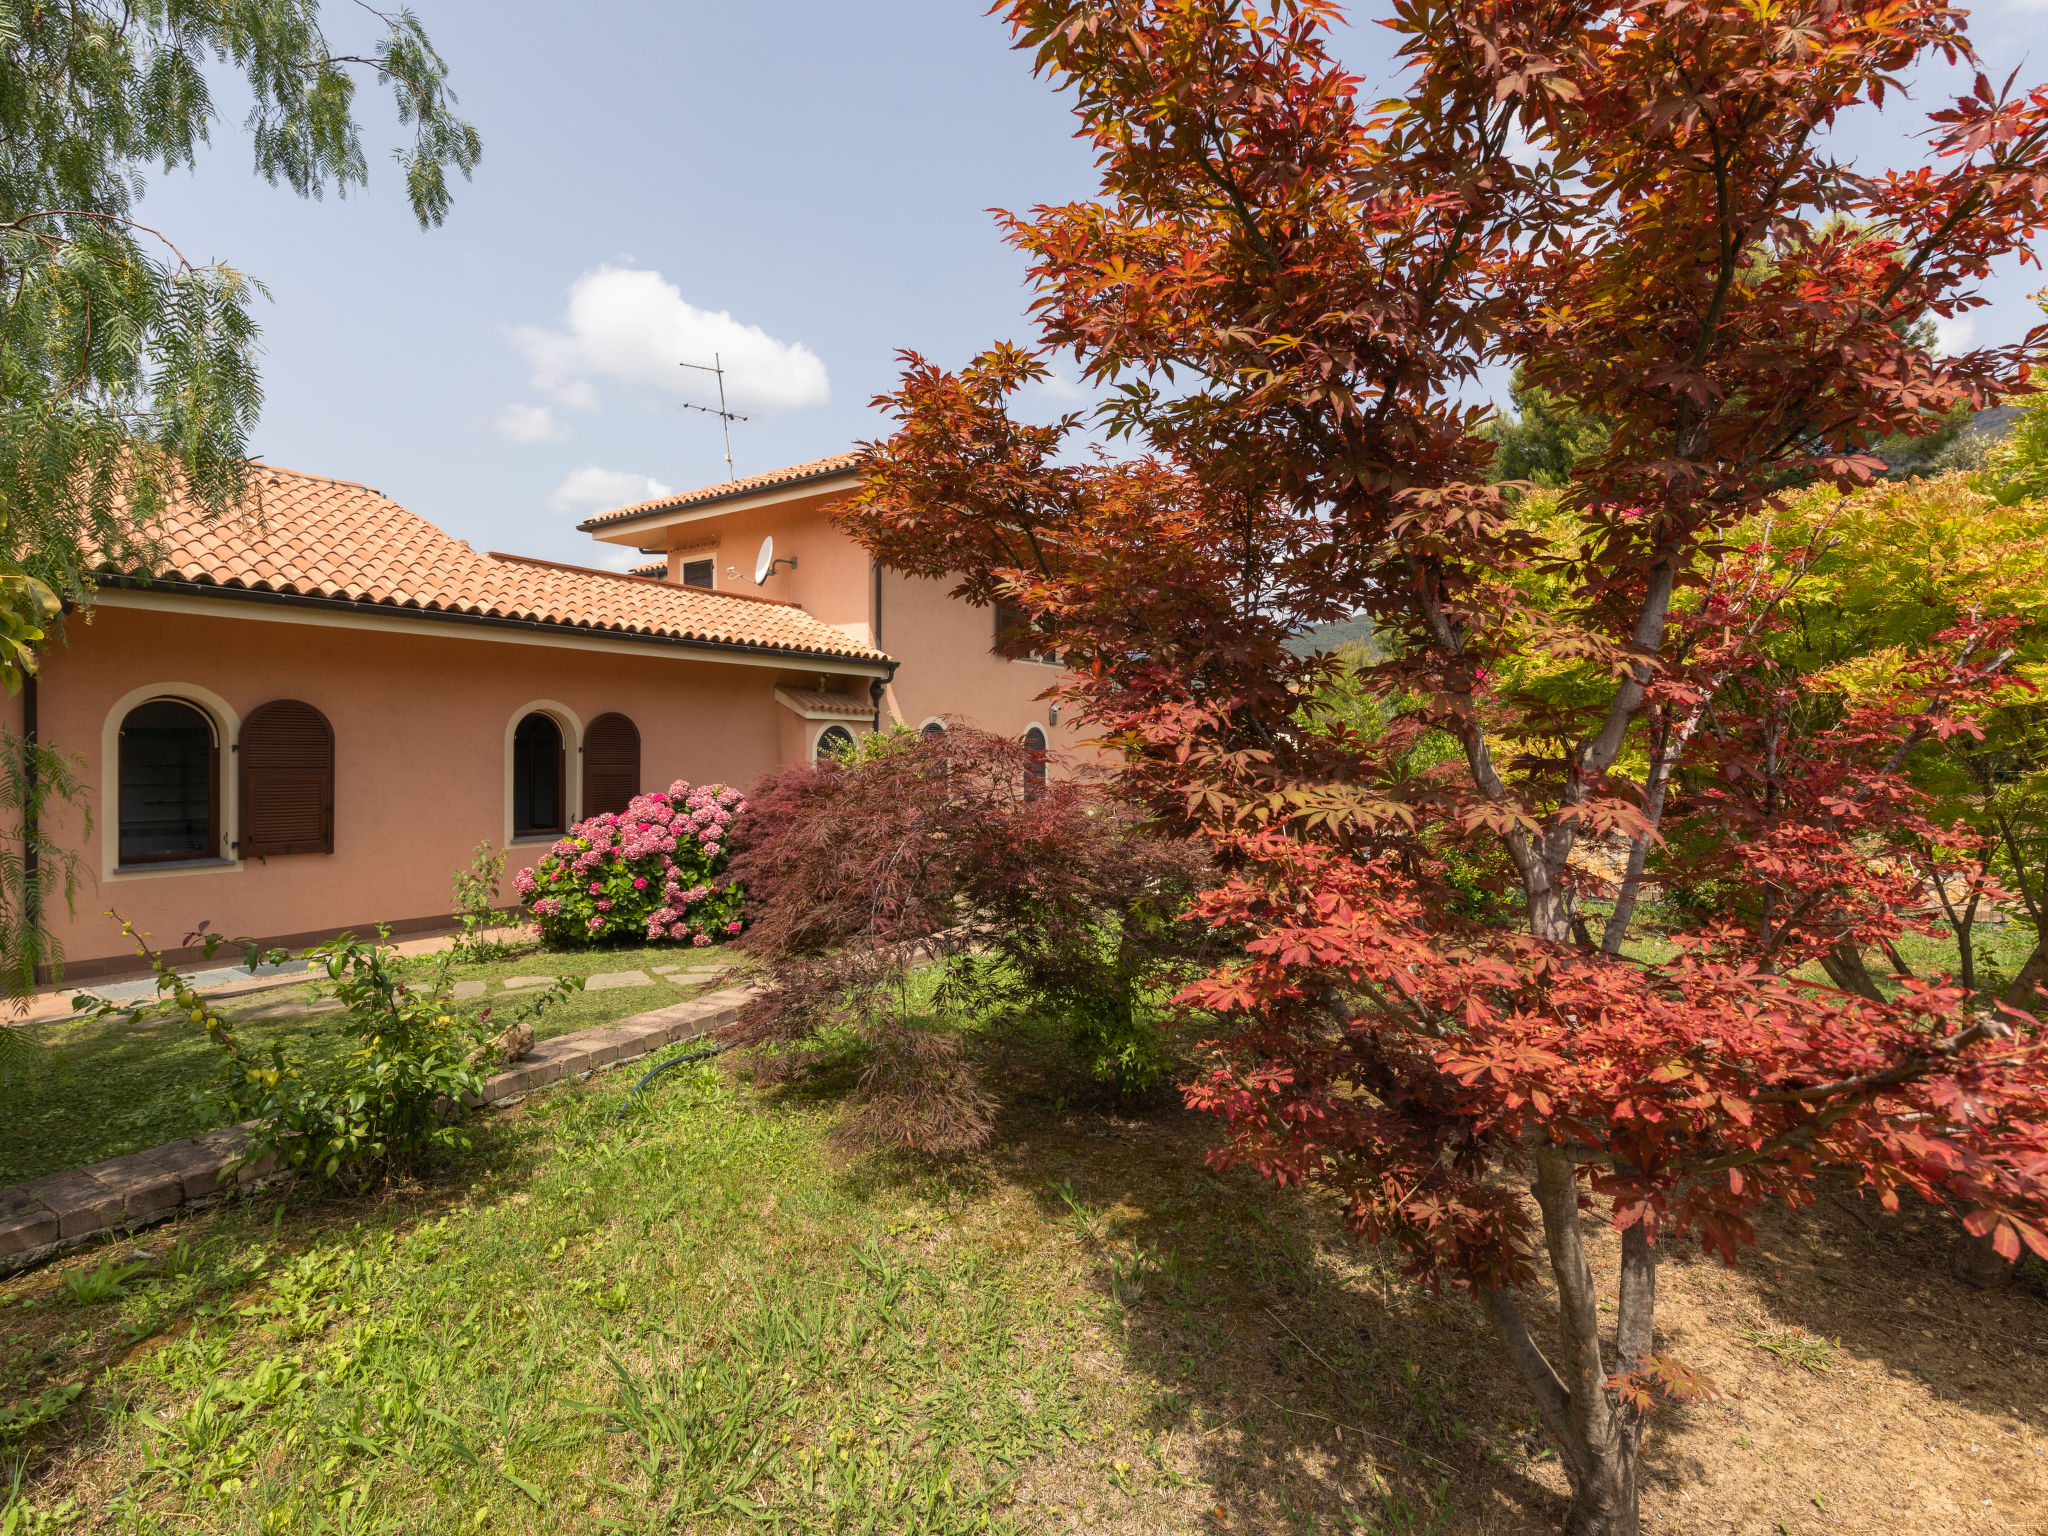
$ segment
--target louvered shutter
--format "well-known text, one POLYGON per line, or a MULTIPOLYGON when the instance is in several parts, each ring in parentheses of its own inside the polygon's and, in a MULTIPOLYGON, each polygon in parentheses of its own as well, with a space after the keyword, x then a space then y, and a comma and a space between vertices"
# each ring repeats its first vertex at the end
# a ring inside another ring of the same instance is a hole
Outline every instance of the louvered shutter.
POLYGON ((587 817, 603 813, 623 813, 640 791, 640 735, 634 723, 623 714, 609 713, 597 717, 586 730, 583 751, 583 815, 587 817))
POLYGON ((239 750, 241 854, 245 857, 333 852, 334 754, 332 730, 324 715, 310 705, 292 699, 266 703, 251 713, 241 730, 239 750))

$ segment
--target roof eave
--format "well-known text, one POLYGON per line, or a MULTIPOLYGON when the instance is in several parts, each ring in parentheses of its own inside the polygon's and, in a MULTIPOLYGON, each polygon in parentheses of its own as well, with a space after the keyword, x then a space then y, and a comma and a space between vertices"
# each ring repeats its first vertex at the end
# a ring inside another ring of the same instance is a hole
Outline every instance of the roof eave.
POLYGON ((625 516, 616 513, 602 514, 579 523, 577 529, 603 541, 625 544, 643 538, 651 528, 677 526, 709 517, 791 500, 811 498, 840 488, 853 489, 862 482, 858 468, 839 468, 765 487, 719 493, 678 504, 652 506, 625 516))
POLYGON ((379 601, 344 599, 193 581, 102 574, 101 585, 130 590, 308 608, 315 611, 359 614, 406 621, 432 622, 516 630, 570 639, 600 639, 676 650, 785 659, 793 665, 859 669, 865 675, 893 675, 900 663, 882 653, 852 654, 555 622, 379 601))

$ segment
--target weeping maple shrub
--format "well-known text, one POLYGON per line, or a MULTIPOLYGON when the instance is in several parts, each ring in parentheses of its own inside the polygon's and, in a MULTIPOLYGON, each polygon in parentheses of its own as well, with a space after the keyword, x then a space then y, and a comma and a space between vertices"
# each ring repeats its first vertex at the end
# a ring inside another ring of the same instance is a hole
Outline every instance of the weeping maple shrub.
POLYGON ((1039 778, 1042 752, 960 723, 930 736, 903 730, 867 738, 851 755, 770 773, 752 791, 732 869, 758 915, 741 945, 770 963, 769 985, 743 1016, 736 1035, 771 1079, 805 1071, 827 1057, 833 1031, 850 1028, 865 1055, 852 1112, 838 1130, 842 1142, 944 1154, 970 1150, 986 1141, 995 1107, 974 1055, 975 1032, 989 1021, 1026 1013, 1057 1025, 1094 1077, 1122 1095, 1144 1090, 1167 1062, 1149 999, 1176 976, 1184 978, 1201 936, 1176 920, 1208 871, 1195 846, 1148 833, 1098 785, 1069 777, 1039 778))
POLYGON ((1657 1254, 1690 1233, 1732 1256, 1764 1201, 1804 1204, 1828 1167, 1892 1205, 1906 1191, 1956 1210, 2003 1253, 2048 1252, 2048 1067, 2037 1022, 1938 980, 1862 987, 1860 950, 1926 918, 1931 893, 1887 852, 1940 832, 1900 765, 1923 741, 1971 731, 2006 658, 1993 613, 1928 642, 1881 695, 1832 709, 1791 709, 1802 682, 1756 657, 1796 565, 1735 559, 1726 536, 1794 485, 1856 486, 1880 471, 1869 445, 2026 389, 2048 336, 1937 357, 1922 322, 1966 314, 1992 261, 2026 256, 2048 217, 2048 93, 1975 86, 1929 116, 1930 164, 1870 176, 1828 158, 1828 131, 1847 115, 1894 107, 1916 62, 1973 60, 1962 13, 1937 2, 1396 0, 1403 93, 1361 113, 1354 80, 1328 53, 1326 0, 1009 0, 997 7, 1044 74, 1068 91, 1101 173, 1100 197, 1004 218, 1031 267, 1040 351, 1070 351, 1132 458, 1077 460, 1066 451, 1081 418, 1019 423, 1008 402, 1047 372, 1040 354, 999 346, 956 374, 911 355, 842 523, 886 565, 1024 610, 1073 668, 1057 692, 1121 752, 1124 794, 1213 848, 1230 874, 1200 910, 1248 935, 1246 953, 1185 993, 1227 1022, 1192 1097, 1230 1128, 1219 1160, 1340 1189, 1359 1232, 1399 1242, 1417 1279, 1472 1294, 1537 1403, 1571 1484, 1567 1531, 1612 1536, 1638 1531, 1638 1450, 1656 1395, 1703 1388, 1655 1339, 1657 1254), (1454 403, 1480 367, 1503 364, 1609 430, 1539 524, 1491 484, 1482 410, 1454 403), (1303 627, 1365 611, 1381 650, 1361 684, 1390 706, 1383 730, 1314 718, 1333 664, 1286 648, 1303 627), (1668 963, 1631 960, 1627 944, 1645 886, 1714 883, 1739 899, 1680 932, 1668 963), (1440 853, 1482 837, 1512 866, 1521 923, 1483 923, 1440 872, 1440 853), (1622 1261, 1609 1334, 1586 1252, 1589 1220, 1618 1229, 1622 1261), (1543 1269, 1559 1295, 1558 1342, 1539 1346, 1522 1298, 1543 1269), (1573 856, 1589 838, 1627 848, 1620 878, 1602 881, 1573 856), (1398 771, 1424 732, 1455 743, 1451 763, 1398 771), (1809 961, 1851 986, 1802 982, 1809 961), (1614 903, 1597 935, 1586 901, 1614 903))

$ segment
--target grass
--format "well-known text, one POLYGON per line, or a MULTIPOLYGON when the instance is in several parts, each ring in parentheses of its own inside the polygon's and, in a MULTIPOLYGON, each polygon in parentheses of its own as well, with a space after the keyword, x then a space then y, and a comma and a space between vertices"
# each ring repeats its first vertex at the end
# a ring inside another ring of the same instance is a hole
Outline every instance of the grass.
MULTIPOLYGON (((431 1532, 1158 1532, 1495 1536, 1555 1529, 1564 1509, 1558 1463, 1472 1307, 1407 1286, 1384 1254, 1346 1241, 1329 1202, 1203 1166, 1216 1127, 1165 1102, 1138 1116, 1073 1103, 1074 1083, 1028 1055, 1005 1067, 997 1144, 945 1168, 829 1152, 845 1080, 767 1094, 711 1066, 678 1069, 628 1105, 634 1071, 602 1073, 479 1120, 468 1153, 354 1202, 301 1183, 208 1211, 0 1283, 0 1530, 8 1536, 431 1532)), ((1843 1186, 1804 1210, 1759 1212, 1760 1246, 1732 1271, 1686 1242, 1673 1245, 1660 1278, 1659 1337, 1722 1384, 1723 1399, 1658 1412, 1645 1463, 1645 1527, 1678 1536, 1805 1528, 1817 1489, 1842 1529, 1963 1530, 1989 1493, 2015 1530, 2048 1516, 2038 1407, 2048 1396, 2048 1310, 2018 1286, 1984 1297, 1946 1278, 1947 1225, 1924 1212, 1888 1217, 1843 1186)), ((1611 1294, 1620 1242, 1603 1224, 1588 1239, 1597 1281, 1611 1294)), ((1539 1288, 1529 1302, 1539 1336, 1554 1326, 1539 1288)))
MULTIPOLYGON (((210 1093, 221 1059, 200 1028, 178 1017, 132 1025, 117 1016, 94 1023, 59 1022, 25 1027, 38 1046, 33 1063, 5 1085, 8 1113, 0 1119, 0 1186, 142 1150, 219 1126, 231 1119, 210 1093)), ((649 986, 577 992, 542 1017, 535 1034, 544 1039, 650 1010, 702 989, 699 981, 670 981, 654 975, 654 968, 704 962, 707 953, 670 946, 556 954, 531 946, 502 960, 453 967, 457 981, 484 981, 492 990, 482 998, 457 1003, 456 1010, 472 1014, 517 998, 499 989, 506 978, 523 975, 583 975, 640 970, 653 978, 649 986)), ((230 1008, 247 1043, 263 1050, 276 1040, 316 1057, 337 1050, 344 1041, 327 1014, 309 1010, 309 987, 296 986, 254 995, 230 1008)))
MULTIPOLYGON (((1972 932, 1980 952, 1988 950, 1997 972, 2007 983, 2016 974, 2034 947, 2034 933, 2022 922, 2010 922, 2000 927, 1981 921, 1972 932)), ((1941 936, 1930 937, 1912 933, 1903 934, 1897 945, 1901 957, 1918 977, 1957 973, 1960 962, 1954 939, 1945 929, 1941 936)), ((1645 906, 1623 951, 1635 959, 1653 963, 1671 959, 1678 950, 1657 928, 1657 907, 1645 906)), ((1880 951, 1868 951, 1865 960, 1875 981, 1889 993, 1896 990, 1889 963, 1880 951)), ((1601 903, 1588 903, 1587 918, 1597 938, 1607 908, 1601 903)), ((1804 979, 1831 986, 1825 972, 1816 964, 1803 967, 1797 974, 1804 979)), ((1984 985, 1982 962, 1979 958, 1979 986, 1984 985)))
POLYGON ((993 1155, 947 1171, 880 1160, 837 1165, 826 1149, 836 1099, 758 1093, 709 1066, 675 1071, 628 1109, 629 1074, 600 1075, 481 1122, 472 1153, 369 1207, 325 1199, 309 1186, 208 1212, 150 1237, 152 1257, 86 1256, 74 1272, 148 1265, 112 1284, 45 1272, 0 1285, 0 1443, 0 1530, 239 1531, 979 1531, 1202 1529, 1222 1503, 1273 1530, 1428 1531, 1444 1507, 1447 1458, 1471 1461, 1480 1443, 1460 1414, 1477 1324, 1420 1295, 1383 1306, 1389 1273, 1327 1251, 1299 1223, 1322 1220, 1304 1204, 1204 1172, 1177 1110, 1166 1143, 1132 1151, 1139 1123, 1023 1108, 993 1155), (1425 1354, 1402 1333, 1454 1324, 1425 1354), (1333 1296, 1363 1308, 1358 1322, 1320 1309, 1333 1296))
POLYGON ((1738 1330, 1739 1337, 1756 1348, 1771 1354, 1811 1374, 1824 1375, 1832 1371, 1841 1349, 1840 1340, 1822 1337, 1797 1326, 1787 1327, 1763 1324, 1744 1327, 1738 1330))

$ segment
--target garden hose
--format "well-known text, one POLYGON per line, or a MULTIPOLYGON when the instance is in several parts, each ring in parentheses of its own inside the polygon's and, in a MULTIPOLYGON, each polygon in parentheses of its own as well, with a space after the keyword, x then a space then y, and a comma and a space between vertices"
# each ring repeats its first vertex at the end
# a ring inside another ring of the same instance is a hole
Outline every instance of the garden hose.
POLYGON ((623 1115, 633 1102, 656 1078, 674 1067, 714 1057, 731 1048, 731 1042, 713 1044, 708 1048, 684 1054, 657 1065, 641 1077, 622 1104, 618 1114, 623 1115))

